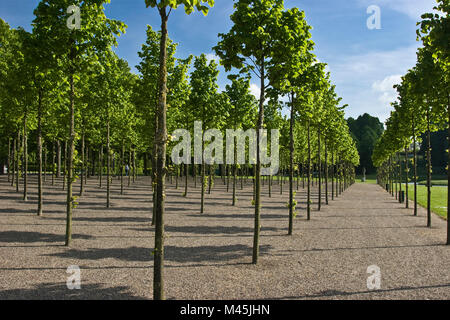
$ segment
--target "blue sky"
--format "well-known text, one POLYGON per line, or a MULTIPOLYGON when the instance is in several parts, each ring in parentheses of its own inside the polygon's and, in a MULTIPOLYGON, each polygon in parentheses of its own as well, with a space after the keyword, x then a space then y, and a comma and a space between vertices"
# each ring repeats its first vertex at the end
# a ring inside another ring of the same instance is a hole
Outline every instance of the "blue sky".
MULTIPOLYGON (((350 106, 346 109, 346 116, 356 117, 366 112, 378 117, 383 121, 387 119, 391 108, 389 103, 397 98, 392 87, 408 69, 415 65, 416 58, 415 51, 420 44, 416 40, 416 24, 422 13, 431 11, 436 0, 285 0, 286 7, 297 7, 305 12, 308 23, 313 27, 312 34, 313 40, 316 44, 315 53, 320 61, 327 63, 338 94, 343 98, 343 103, 350 106), (366 22, 369 16, 366 9, 371 5, 378 5, 381 10, 381 30, 368 30, 366 22)), ((231 26, 229 16, 233 10, 233 0, 216 0, 216 4, 207 17, 197 12, 187 17, 182 8, 172 13, 169 22, 169 35, 175 42, 179 43, 177 57, 183 58, 191 54, 198 55, 202 53, 208 54, 214 59, 212 48, 217 42, 217 33, 227 33, 231 26)), ((159 29, 160 21, 155 9, 146 8, 144 0, 112 0, 106 7, 107 17, 121 20, 128 25, 127 33, 119 38, 119 45, 116 51, 119 56, 127 60, 133 69, 139 62, 138 52, 145 41, 146 24, 150 24, 155 29, 159 29)), ((39 0, 0 0, 0 17, 9 23, 14 28, 21 26, 30 31, 33 12, 39 0)), ((220 89, 227 85, 226 73, 221 69, 219 80, 220 89)), ((252 84, 252 92, 258 93, 259 88, 256 79, 252 84)))

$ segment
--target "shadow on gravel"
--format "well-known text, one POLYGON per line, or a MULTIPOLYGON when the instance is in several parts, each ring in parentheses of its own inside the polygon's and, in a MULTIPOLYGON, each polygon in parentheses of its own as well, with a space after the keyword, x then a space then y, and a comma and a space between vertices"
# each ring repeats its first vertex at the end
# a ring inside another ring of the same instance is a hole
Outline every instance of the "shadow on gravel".
MULTIPOLYGON (((253 214, 207 214, 203 217, 208 218, 228 218, 247 219, 254 219, 255 215, 253 214)), ((283 215, 279 214, 267 214, 261 213, 261 219, 284 219, 288 217, 288 214, 283 215)), ((188 217, 193 217, 198 218, 203 216, 196 215, 192 214, 189 214, 188 217)))
MULTIPOLYGON (((189 247, 165 246, 165 260, 182 263, 186 263, 224 262, 252 255, 252 248, 247 245, 239 245, 217 246, 205 246, 189 247)), ((119 260, 141 262, 149 262, 153 260, 152 248, 133 247, 127 248, 113 248, 103 249, 95 248, 87 250, 70 249, 64 252, 48 254, 44 256, 48 256, 80 260, 95 260, 115 258, 119 260)), ((272 246, 264 245, 260 247, 260 254, 263 255, 267 253, 272 246)))
MULTIPOLYGON (((74 217, 72 222, 92 222, 113 223, 118 223, 129 222, 142 223, 151 222, 151 217, 74 217)), ((45 220, 64 220, 65 222, 66 218, 64 217, 45 217, 45 220)))
MULTIPOLYGON (((168 232, 190 233, 193 234, 201 234, 205 235, 210 234, 236 234, 249 233, 253 233, 254 229, 247 227, 225 226, 166 226, 165 229, 168 232)), ((261 232, 270 231, 278 231, 280 228, 270 227, 261 227, 261 232)))
POLYGON ((30 209, 26 209, 8 208, 0 208, 0 213, 32 213, 36 211, 37 210, 30 209))
POLYGON ((407 286, 389 289, 372 290, 348 292, 336 290, 328 290, 322 291, 316 294, 307 295, 299 296, 290 296, 274 298, 275 300, 280 299, 298 299, 319 298, 323 298, 328 299, 332 297, 345 296, 357 295, 362 294, 377 294, 389 292, 404 291, 416 290, 431 289, 446 288, 450 287, 450 283, 445 284, 425 286, 421 286, 413 287, 407 286))
MULTIPOLYGON (((37 232, 17 231, 6 231, 4 232, 0 232, 0 243, 23 243, 46 242, 65 242, 65 235, 51 234, 37 232)), ((92 236, 80 234, 73 234, 72 237, 74 239, 83 239, 85 240, 94 238, 92 236)))
POLYGON ((118 287, 105 288, 100 284, 89 284, 85 285, 81 284, 81 290, 69 290, 66 284, 43 283, 31 289, 20 289, 0 290, 0 300, 82 300, 131 300, 129 299, 143 300, 144 298, 132 295, 129 291, 129 287, 122 286, 118 287))
POLYGON ((322 252, 331 251, 335 251, 356 250, 362 250, 381 249, 412 248, 441 247, 446 248, 447 246, 443 244, 428 244, 426 245, 400 245, 384 246, 362 247, 352 247, 342 248, 344 247, 336 248, 316 248, 301 250, 280 250, 283 252, 319 252, 324 251, 322 252))

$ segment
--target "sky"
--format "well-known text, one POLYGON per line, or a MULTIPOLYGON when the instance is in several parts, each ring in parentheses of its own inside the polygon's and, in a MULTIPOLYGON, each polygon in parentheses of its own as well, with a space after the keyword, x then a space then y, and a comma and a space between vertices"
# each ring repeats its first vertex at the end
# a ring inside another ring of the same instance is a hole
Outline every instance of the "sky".
MULTIPOLYGON (((297 7, 305 12, 307 21, 312 27, 312 39, 315 43, 314 53, 320 61, 328 64, 332 82, 336 87, 337 94, 342 98, 342 104, 347 104, 346 117, 357 117, 365 113, 378 117, 383 122, 388 118, 392 108, 389 104, 396 100, 396 93, 392 86, 400 81, 400 77, 416 64, 416 51, 420 44, 416 39, 416 24, 420 19, 421 14, 432 11, 436 0, 285 0, 286 8, 297 7), (374 5, 380 8, 381 29, 369 29, 366 22, 374 13, 367 8, 374 5)), ((229 17, 233 10, 233 0, 217 0, 207 17, 197 11, 189 16, 184 13, 183 7, 173 11, 169 20, 169 37, 179 44, 176 57, 185 59, 189 54, 198 55, 205 53, 211 59, 217 59, 211 48, 217 44, 219 33, 227 33, 232 24, 229 17)), ((139 62, 138 52, 146 37, 146 25, 151 25, 155 30, 160 30, 160 20, 156 9, 146 8, 144 0, 112 0, 106 7, 106 17, 120 20, 127 24, 127 32, 118 39, 118 46, 115 50, 120 57, 127 60, 133 71, 137 73, 135 67, 139 62)), ((33 12, 40 0, 0 0, 0 17, 14 28, 21 26, 30 32, 33 12)), ((222 91, 228 82, 224 69, 220 68, 219 87, 222 91)), ((259 88, 257 79, 252 79, 251 92, 258 96, 259 88)))

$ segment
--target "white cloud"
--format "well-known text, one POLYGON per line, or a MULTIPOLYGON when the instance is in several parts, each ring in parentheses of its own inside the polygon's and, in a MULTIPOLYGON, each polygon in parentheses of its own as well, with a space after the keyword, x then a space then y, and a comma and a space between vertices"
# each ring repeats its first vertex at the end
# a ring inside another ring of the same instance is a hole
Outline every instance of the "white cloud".
POLYGON ((381 13, 383 16, 383 8, 388 8, 404 14, 408 16, 414 20, 419 21, 422 14, 426 13, 431 12, 433 8, 436 4, 436 0, 358 0, 363 6, 377 5, 381 7, 381 13))
POLYGON ((366 112, 372 115, 379 117, 381 121, 385 121, 389 116, 392 109, 390 103, 395 101, 397 96, 393 85, 400 82, 400 77, 416 64, 416 54, 417 46, 412 46, 389 51, 374 51, 359 55, 349 56, 342 56, 336 57, 334 61, 329 61, 333 71, 331 74, 332 80, 336 87, 337 92, 343 99, 343 104, 350 104, 346 112, 346 116, 356 117, 366 112))
POLYGON ((397 100, 397 95, 398 97, 397 91, 392 87, 396 84, 401 84, 401 75, 393 75, 387 77, 380 81, 375 81, 372 86, 372 89, 379 94, 378 100, 384 105, 388 105, 393 102, 397 100))
POLYGON ((215 61, 218 65, 220 61, 220 60, 218 56, 212 53, 208 53, 207 55, 206 53, 206 58, 209 64, 211 61, 215 61))
POLYGON ((256 97, 259 101, 260 98, 261 90, 259 86, 255 84, 252 83, 250 86, 250 93, 256 97))

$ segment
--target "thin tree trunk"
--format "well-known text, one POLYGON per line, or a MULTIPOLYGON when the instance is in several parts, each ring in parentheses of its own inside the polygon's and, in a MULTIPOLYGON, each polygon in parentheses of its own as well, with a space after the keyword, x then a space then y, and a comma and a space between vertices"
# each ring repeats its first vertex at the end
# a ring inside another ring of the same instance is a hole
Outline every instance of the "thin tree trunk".
POLYGON ((19 174, 20 168, 20 143, 21 139, 20 130, 18 130, 16 144, 16 161, 15 159, 16 169, 16 190, 17 194, 19 191, 19 178, 20 172, 19 174))
POLYGON ((261 129, 263 129, 264 117, 265 84, 265 61, 264 57, 261 57, 260 65, 261 77, 261 91, 259 105, 259 111, 257 127, 257 146, 255 181, 255 210, 254 229, 253 248, 252 263, 257 265, 259 254, 259 241, 261 224, 260 220, 261 206, 261 169, 260 148, 261 150, 260 141, 261 129))
POLYGON ((164 247, 164 209, 165 187, 166 163, 166 148, 167 138, 166 119, 167 107, 166 103, 167 95, 167 36, 168 38, 167 23, 168 17, 166 13, 166 7, 159 9, 162 23, 161 28, 160 56, 159 82, 158 123, 158 133, 155 140, 157 147, 157 157, 156 210, 154 262, 154 269, 153 296, 155 300, 165 300, 164 291, 163 273, 164 247))
POLYGON ((448 179, 447 194, 447 240, 446 244, 450 246, 450 94, 447 94, 448 102, 447 108, 448 124, 448 152, 447 157, 448 155, 447 170, 448 179))
POLYGON ((332 190, 331 191, 332 201, 334 201, 334 178, 335 172, 334 155, 334 151, 332 148, 331 156, 332 154, 331 165, 331 186, 332 190))
POLYGON ((67 168, 68 162, 67 164, 68 152, 67 140, 65 140, 64 143, 64 153, 63 170, 63 189, 64 191, 66 186, 67 180, 67 168))
POLYGON ((125 153, 125 147, 124 142, 122 139, 122 143, 121 160, 120 174, 121 190, 121 195, 123 195, 124 187, 124 183, 123 179, 124 173, 125 153))
POLYGON ((48 148, 46 143, 44 141, 43 144, 43 151, 44 155, 43 172, 43 181, 46 182, 47 174, 47 156, 48 148))
POLYGON ((189 168, 189 164, 186 163, 185 166, 185 188, 184 197, 187 197, 188 191, 188 184, 189 168))
POLYGON ((85 161, 85 136, 84 131, 83 131, 81 139, 81 168, 80 179, 81 177, 80 184, 80 198, 83 194, 84 190, 84 179, 85 161))
POLYGON ((128 187, 130 187, 131 183, 131 169, 132 157, 131 146, 129 152, 129 158, 128 171, 127 175, 128 173, 128 187))
POLYGON ((330 204, 329 203, 328 184, 329 173, 328 160, 328 154, 327 143, 325 139, 324 143, 325 151, 325 196, 326 205, 330 204))
POLYGON ((73 72, 72 71, 69 78, 70 88, 70 116, 69 120, 70 124, 69 135, 69 151, 66 170, 67 176, 67 209, 66 232, 66 238, 65 245, 68 246, 70 245, 72 237, 72 224, 73 204, 74 200, 72 195, 73 173, 73 158, 75 146, 75 140, 74 105, 74 96, 75 92, 73 76, 73 72))
POLYGON ((104 163, 103 154, 103 143, 100 147, 99 154, 99 187, 102 188, 103 170, 104 163))
POLYGON ((295 107, 295 100, 294 93, 292 93, 291 109, 290 120, 290 146, 289 150, 290 154, 290 161, 289 184, 289 216, 288 235, 292 235, 293 231, 294 209, 294 192, 293 188, 294 170, 294 129, 295 107))
MULTIPOLYGON (((12 156, 12 161, 11 165, 12 171, 11 183, 11 187, 15 186, 14 185, 15 176, 16 158, 16 141, 17 140, 13 139, 13 144, 12 149, 13 147, 12 156)), ((10 172, 10 169, 9 170, 10 172)))
POLYGON ((107 116, 107 134, 106 138, 107 158, 107 192, 106 207, 110 209, 110 189, 111 179, 110 181, 111 175, 111 158, 110 139, 110 124, 109 113, 107 116))
POLYGON ((52 181, 51 183, 53 187, 54 183, 56 172, 56 145, 54 141, 53 140, 52 155, 52 181))
POLYGON ((307 134, 308 150, 307 171, 307 220, 310 220, 311 202, 311 145, 310 126, 310 122, 308 119, 307 130, 307 134))
POLYGON ((236 192, 237 174, 237 148, 234 144, 234 139, 233 142, 234 155, 233 174, 233 191, 232 202, 232 206, 235 206, 236 204, 236 192))
POLYGON ((136 161, 136 153, 135 149, 132 150, 133 154, 133 182, 134 184, 137 179, 136 161))
POLYGON ((38 135, 37 139, 38 155, 37 154, 38 162, 38 203, 37 214, 38 216, 42 216, 43 210, 43 197, 42 174, 42 91, 40 88, 38 96, 38 135))
POLYGON ((406 201, 405 207, 408 208, 409 208, 409 199, 408 192, 409 174, 408 155, 408 149, 406 145, 405 147, 405 203, 406 201))
POLYGON ((321 163, 321 135, 320 126, 318 129, 318 163, 317 167, 318 171, 318 211, 322 210, 321 209, 322 199, 322 188, 321 163))
MULTIPOLYGON (((204 162, 204 142, 203 138, 202 139, 202 155, 201 174, 201 204, 200 213, 204 213, 204 202, 205 190, 207 182, 205 176, 206 166, 204 162)), ((203 137, 203 132, 202 133, 202 137, 203 137)))
POLYGON ((430 111, 428 107, 427 112, 427 227, 431 227, 431 140, 430 121, 430 111))
POLYGON ((61 144, 60 140, 57 140, 57 163, 56 178, 60 179, 61 169, 61 144))
POLYGON ((23 200, 27 202, 27 192, 28 184, 27 186, 28 170, 28 160, 27 139, 27 111, 25 108, 25 112, 23 122, 23 164, 22 162, 23 168, 22 172, 23 176, 23 200))
POLYGON ((8 157, 7 161, 8 175, 8 183, 10 182, 11 178, 11 138, 8 138, 8 157))

